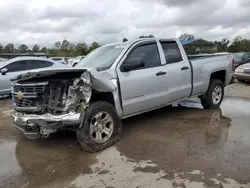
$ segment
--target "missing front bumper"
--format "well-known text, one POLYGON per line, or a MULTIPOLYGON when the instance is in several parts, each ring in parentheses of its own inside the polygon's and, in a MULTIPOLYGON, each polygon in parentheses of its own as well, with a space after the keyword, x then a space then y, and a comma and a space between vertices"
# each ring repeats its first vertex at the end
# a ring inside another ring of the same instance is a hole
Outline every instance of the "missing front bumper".
POLYGON ((30 139, 36 139, 42 137, 47 137, 52 133, 56 132, 58 129, 63 128, 69 126, 79 125, 80 123, 80 113, 69 113, 61 115, 57 115, 49 114, 49 113, 41 115, 31 114, 23 114, 19 112, 15 111, 14 110, 11 114, 14 123, 18 129, 22 131, 25 136, 30 139))

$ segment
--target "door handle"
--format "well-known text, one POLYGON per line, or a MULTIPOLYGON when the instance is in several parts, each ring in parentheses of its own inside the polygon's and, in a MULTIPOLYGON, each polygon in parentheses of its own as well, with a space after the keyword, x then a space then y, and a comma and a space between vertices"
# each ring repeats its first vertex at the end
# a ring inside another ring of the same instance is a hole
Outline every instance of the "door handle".
POLYGON ((184 66, 180 69, 182 70, 186 70, 190 68, 186 66, 185 66, 184 66))
POLYGON ((165 75, 167 73, 165 72, 161 71, 157 73, 156 72, 156 76, 165 75))

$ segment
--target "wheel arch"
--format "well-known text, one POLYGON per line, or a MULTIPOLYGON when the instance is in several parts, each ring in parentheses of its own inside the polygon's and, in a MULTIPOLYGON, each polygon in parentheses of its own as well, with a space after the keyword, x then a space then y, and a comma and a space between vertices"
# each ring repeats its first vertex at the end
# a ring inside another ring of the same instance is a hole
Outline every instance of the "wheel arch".
POLYGON ((108 92, 101 92, 94 90, 93 91, 93 92, 91 96, 90 103, 96 102, 99 101, 103 101, 107 102, 111 104, 115 107, 117 114, 120 118, 122 117, 123 113, 120 101, 119 94, 117 90, 116 91, 108 92))
POLYGON ((216 71, 210 74, 210 80, 209 84, 210 84, 212 79, 216 79, 222 81, 223 83, 224 84, 225 84, 226 78, 226 70, 218 70, 220 71, 216 71))

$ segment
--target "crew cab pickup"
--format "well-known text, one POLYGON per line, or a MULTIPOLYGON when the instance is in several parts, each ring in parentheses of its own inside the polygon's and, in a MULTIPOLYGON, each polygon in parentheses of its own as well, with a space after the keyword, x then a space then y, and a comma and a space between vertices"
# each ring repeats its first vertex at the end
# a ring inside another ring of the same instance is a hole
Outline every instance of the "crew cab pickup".
POLYGON ((230 83, 233 77, 234 62, 231 55, 216 56, 208 57, 200 57, 196 59, 189 60, 179 40, 173 39, 160 39, 152 38, 150 39, 140 39, 128 42, 108 44, 98 48, 89 54, 74 68, 42 69, 25 73, 18 76, 12 79, 12 88, 13 110, 12 115, 14 123, 28 138, 35 139, 43 137, 47 137, 51 134, 62 129, 68 129, 76 131, 77 138, 84 150, 93 152, 101 150, 115 143, 120 139, 122 131, 122 125, 121 120, 129 117, 169 105, 188 98, 199 97, 204 108, 218 108, 223 100, 224 92, 224 87, 230 83))

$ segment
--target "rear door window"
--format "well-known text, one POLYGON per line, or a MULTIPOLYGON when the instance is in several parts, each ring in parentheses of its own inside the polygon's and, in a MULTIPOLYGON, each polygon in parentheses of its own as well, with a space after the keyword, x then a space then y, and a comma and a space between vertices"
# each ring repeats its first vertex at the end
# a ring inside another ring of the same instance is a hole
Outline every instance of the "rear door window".
POLYGON ((161 42, 161 43, 164 53, 166 60, 166 61, 168 64, 171 63, 176 63, 182 61, 182 58, 181 53, 177 44, 175 41, 170 41, 166 42, 161 42))
POLYGON ((30 63, 30 68, 33 69, 44 68, 52 66, 54 64, 52 62, 41 60, 31 60, 30 63))

